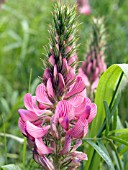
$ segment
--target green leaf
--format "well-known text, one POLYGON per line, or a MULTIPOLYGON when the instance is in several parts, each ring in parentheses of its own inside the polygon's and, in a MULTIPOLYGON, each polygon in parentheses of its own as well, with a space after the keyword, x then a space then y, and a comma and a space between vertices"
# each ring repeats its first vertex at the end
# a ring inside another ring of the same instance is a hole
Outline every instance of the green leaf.
POLYGON ((88 140, 86 140, 88 144, 89 143, 91 145, 102 158, 107 164, 110 170, 114 170, 114 167, 112 162, 111 159, 106 152, 105 150, 104 152, 104 149, 100 147, 93 142, 88 140))
POLYGON ((17 165, 13 164, 9 164, 7 165, 2 166, 0 167, 4 170, 21 170, 17 165))
POLYGON ((128 142, 127 141, 120 138, 121 137, 113 136, 108 136, 108 138, 118 142, 127 146, 128 146, 128 142))
POLYGON ((124 129, 113 130, 109 132, 109 136, 110 135, 114 133, 119 134, 128 134, 128 128, 122 128, 124 129))
MULTIPOLYGON (((113 105, 114 100, 117 95, 120 94, 121 88, 122 87, 127 83, 127 81, 123 81, 123 83, 121 83, 122 77, 122 73, 128 80, 128 64, 115 64, 113 65, 107 69, 105 73, 101 76, 96 93, 95 102, 97 105, 97 115, 93 122, 92 123, 89 135, 89 137, 93 138, 97 136, 98 133, 102 126, 105 119, 105 112, 104 103, 102 102, 106 101, 108 104, 111 112, 111 108, 113 105)), ((88 149, 88 155, 89 159, 87 163, 86 164, 85 170, 89 170, 88 169, 91 163, 93 155, 94 155, 94 149, 90 147, 88 149)))
POLYGON ((109 127, 111 118, 110 117, 110 113, 111 115, 107 102, 105 100, 104 103, 106 114, 106 129, 105 134, 107 135, 109 132, 109 127))

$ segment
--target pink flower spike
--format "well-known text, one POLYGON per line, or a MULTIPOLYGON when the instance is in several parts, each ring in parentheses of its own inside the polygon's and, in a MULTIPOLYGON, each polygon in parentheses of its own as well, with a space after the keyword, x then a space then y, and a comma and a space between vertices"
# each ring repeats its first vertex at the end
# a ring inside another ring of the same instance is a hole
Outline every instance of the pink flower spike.
POLYGON ((49 96, 50 97, 54 98, 55 94, 54 96, 54 92, 51 79, 50 77, 47 82, 47 92, 49 96))
POLYGON ((81 77, 79 76, 78 76, 73 86, 70 90, 66 95, 65 98, 68 98, 80 93, 81 92, 85 89, 85 85, 81 77))
POLYGON ((34 121, 38 119, 38 117, 36 113, 28 110, 20 109, 19 108, 18 112, 20 115, 20 116, 25 123, 27 120, 32 121, 34 121))
POLYGON ((52 105, 51 101, 48 99, 48 95, 47 94, 46 89, 43 83, 39 85, 38 86, 36 89, 36 95, 37 101, 47 105, 52 105))
POLYGON ((65 143, 63 148, 60 152, 61 155, 67 154, 70 150, 71 148, 71 138, 68 134, 65 138, 65 143))
POLYGON ((35 138, 39 138, 42 137, 47 134, 49 127, 50 129, 50 124, 49 126, 41 127, 36 126, 30 122, 28 120, 26 123, 26 132, 30 135, 35 138))
POLYGON ((43 155, 52 153, 52 150, 44 144, 44 143, 41 138, 37 139, 37 137, 35 140, 35 144, 37 148, 37 152, 38 152, 40 156, 44 156, 43 155))

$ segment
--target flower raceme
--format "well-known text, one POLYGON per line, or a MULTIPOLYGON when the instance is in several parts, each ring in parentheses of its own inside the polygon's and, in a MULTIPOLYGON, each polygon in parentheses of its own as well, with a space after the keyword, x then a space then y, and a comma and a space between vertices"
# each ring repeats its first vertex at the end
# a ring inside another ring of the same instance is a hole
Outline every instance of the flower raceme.
POLYGON ((19 109, 18 111, 20 116, 18 124, 21 131, 27 139, 30 146, 33 148, 34 160, 41 165, 44 169, 49 170, 59 170, 64 168, 68 168, 69 170, 79 168, 81 160, 87 160, 87 156, 85 153, 76 151, 78 147, 82 144, 82 138, 85 137, 88 132, 88 126, 92 121, 96 115, 96 105, 92 103, 90 99, 86 97, 86 91, 84 82, 81 76, 77 76, 75 73, 77 60, 76 52, 74 51, 75 47, 73 34, 75 33, 72 30, 75 25, 74 9, 69 10, 66 6, 62 7, 57 6, 57 10, 54 14, 55 29, 50 31, 55 35, 55 41, 52 36, 50 48, 50 52, 48 54, 48 60, 46 64, 46 68, 42 78, 43 82, 36 87, 35 97, 28 93, 24 97, 24 104, 26 109, 19 109))
POLYGON ((78 71, 80 76, 83 77, 83 80, 86 86, 86 88, 87 96, 93 100, 94 96, 93 98, 95 92, 98 85, 99 79, 102 73, 106 71, 107 66, 104 60, 105 59, 105 55, 106 39, 104 22, 103 18, 93 18, 92 23, 93 23, 92 26, 93 27, 92 32, 90 39, 90 41, 88 44, 88 48, 85 61, 83 61, 81 66, 78 71))

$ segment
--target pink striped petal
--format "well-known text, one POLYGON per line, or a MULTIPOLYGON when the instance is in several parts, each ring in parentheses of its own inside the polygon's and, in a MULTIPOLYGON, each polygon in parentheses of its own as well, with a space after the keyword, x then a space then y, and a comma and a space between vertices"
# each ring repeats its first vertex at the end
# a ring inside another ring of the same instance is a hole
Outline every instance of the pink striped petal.
POLYGON ((32 121, 34 121, 38 119, 38 117, 36 113, 28 110, 20 109, 19 108, 18 112, 20 115, 20 116, 25 123, 27 120, 32 121))
POLYGON ((48 99, 48 95, 47 94, 46 89, 43 83, 39 85, 38 86, 36 89, 36 95, 37 101, 47 105, 52 105, 51 101, 48 99))
POLYGON ((66 154, 70 151, 71 147, 71 138, 68 134, 65 138, 65 141, 63 149, 60 151, 61 156, 62 155, 66 154))
POLYGON ((91 102, 89 98, 84 98, 83 102, 78 106, 76 107, 74 107, 75 113, 76 113, 75 116, 78 117, 86 111, 86 106, 90 105, 89 106, 91 105, 91 102))
POLYGON ((58 103, 56 107, 55 114, 55 119, 58 120, 60 119, 58 118, 63 118, 67 116, 68 116, 68 119, 71 120, 74 118, 74 113, 72 105, 67 101, 66 100, 62 100, 59 102, 58 103))
POLYGON ((36 97, 31 95, 32 94, 27 93, 24 97, 24 104, 27 109, 31 111, 33 111, 34 108, 37 108, 36 103, 36 97))
POLYGON ((21 118, 20 117, 18 121, 18 125, 20 129, 20 130, 23 134, 27 136, 26 132, 25 131, 25 124, 21 118))
POLYGON ((74 127, 67 132, 67 134, 74 138, 78 138, 76 139, 81 138, 82 138, 87 134, 88 130, 88 122, 85 118, 85 115, 83 115, 83 116, 79 118, 79 119, 76 123, 74 127))
POLYGON ((49 96, 50 97, 54 98, 55 94, 54 96, 54 92, 51 79, 50 77, 47 82, 47 92, 49 96))
POLYGON ((82 101, 83 103, 84 97, 82 96, 79 95, 75 96, 71 98, 68 100, 74 107, 79 107, 77 106, 81 105, 82 101))
POLYGON ((37 139, 37 137, 35 140, 35 144, 37 148, 37 152, 38 152, 40 156, 44 156, 43 155, 52 153, 52 150, 44 144, 44 143, 41 138, 37 139))
POLYGON ((66 98, 68 98, 80 93, 81 92, 85 89, 85 85, 81 77, 78 76, 73 86, 67 94, 66 93, 66 98))
POLYGON ((43 128, 36 126, 30 122, 28 120, 26 123, 26 130, 28 134, 35 138, 38 138, 42 137, 47 134, 48 130, 50 127, 51 126, 41 127, 43 128))

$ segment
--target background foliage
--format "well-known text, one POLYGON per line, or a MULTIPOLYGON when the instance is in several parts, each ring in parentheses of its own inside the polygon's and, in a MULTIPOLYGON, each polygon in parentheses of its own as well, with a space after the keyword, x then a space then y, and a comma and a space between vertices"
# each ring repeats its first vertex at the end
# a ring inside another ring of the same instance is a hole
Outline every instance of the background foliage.
MULTIPOLYGON (((51 14, 53 6, 53 1, 40 0, 36 1, 32 0, 24 1, 9 0, 0 10, 0 166, 1 166, 7 163, 13 163, 17 162, 20 167, 27 165, 28 169, 34 169, 38 166, 31 160, 32 155, 31 151, 27 147, 27 158, 26 162, 24 157, 25 153, 25 145, 23 145, 23 137, 19 130, 17 123, 19 117, 17 112, 18 108, 23 107, 23 98, 24 94, 28 91, 29 82, 31 78, 31 92, 33 93, 36 86, 40 80, 38 76, 42 77, 43 70, 43 66, 40 59, 46 57, 41 54, 45 52, 44 51, 43 46, 47 45, 48 41, 48 33, 49 25, 51 21, 51 14), (5 137, 4 133, 12 134, 10 136, 5 137), (14 138, 16 137, 22 137, 20 138, 14 138), (22 161, 24 163, 22 166, 22 161)), ((91 30, 91 17, 93 16, 97 17, 104 16, 105 20, 106 29, 107 35, 107 42, 106 61, 109 66, 114 63, 121 63, 128 62, 128 31, 127 12, 128 0, 115 0, 111 1, 105 0, 102 1, 96 0, 95 1, 91 0, 90 3, 92 10, 92 14, 89 16, 82 15, 78 18, 82 23, 79 27, 79 32, 80 38, 79 40, 80 46, 78 50, 79 61, 84 60, 84 53, 86 50, 86 45, 89 38, 89 34, 91 30)), ((127 114, 128 110, 128 104, 127 100, 128 94, 127 90, 125 90, 122 95, 119 108, 119 112, 122 124, 121 126, 127 127, 126 121, 128 118, 127 114)), ((125 159, 126 163, 128 159, 126 155, 125 159)), ((76 0, 71 0, 72 4, 76 0)), ((104 168, 107 166, 105 164, 104 168)))

